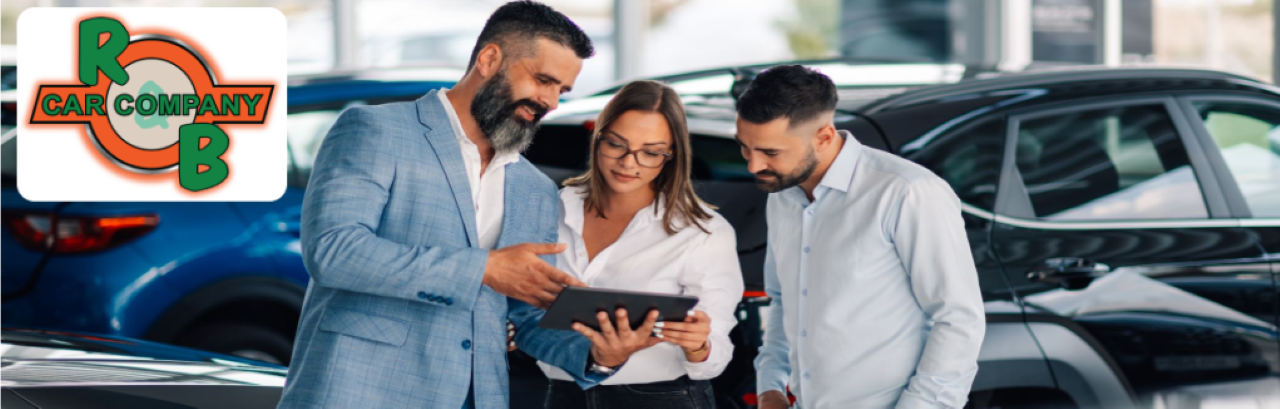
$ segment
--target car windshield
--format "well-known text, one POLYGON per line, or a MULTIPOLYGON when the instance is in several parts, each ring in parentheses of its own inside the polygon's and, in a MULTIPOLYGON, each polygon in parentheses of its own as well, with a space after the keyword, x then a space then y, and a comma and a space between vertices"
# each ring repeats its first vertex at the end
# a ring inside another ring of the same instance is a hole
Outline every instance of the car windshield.
POLYGON ((11 185, 16 177, 16 157, 17 153, 16 142, 16 121, 13 111, 5 109, 2 116, 2 122, 0 122, 0 175, 3 179, 3 183, 6 187, 11 185))

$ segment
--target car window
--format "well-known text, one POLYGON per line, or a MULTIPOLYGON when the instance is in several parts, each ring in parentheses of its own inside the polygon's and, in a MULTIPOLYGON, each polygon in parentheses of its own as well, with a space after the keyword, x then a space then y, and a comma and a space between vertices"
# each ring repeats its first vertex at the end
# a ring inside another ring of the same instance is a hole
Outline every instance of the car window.
POLYGON ((556 124, 542 126, 535 135, 534 143, 522 154, 532 163, 541 167, 549 167, 569 171, 575 175, 586 168, 591 132, 588 128, 582 125, 567 125, 556 124))
POLYGON ((691 143, 693 154, 693 160, 692 179, 698 180, 747 181, 754 181, 754 175, 748 171, 748 165, 741 153, 741 149, 735 139, 702 135, 691 135, 691 143))
POLYGON ((1239 102, 1214 102, 1202 101, 1193 104, 1198 112, 1238 186, 1253 217, 1271 218, 1280 217, 1280 110, 1273 106, 1239 102))
POLYGON ((1207 208, 1184 146, 1163 104, 1150 104, 1088 110, 1058 114, 1022 121, 1017 134, 1016 167, 1023 181, 1036 217, 1048 220, 1111 220, 1207 218, 1207 208))
POLYGON ((996 189, 1001 171, 1003 152, 1006 137, 1004 121, 994 119, 985 122, 953 130, 929 141, 925 147, 905 155, 905 157, 926 167, 948 182, 959 198, 966 203, 989 210, 994 208, 996 189))
POLYGON ((11 108, 11 105, 5 104, 6 106, 0 110, 0 178, 0 182, 6 187, 16 184, 16 153, 17 149, 16 144, 16 108, 11 108))
POLYGON ((0 91, 7 91, 16 89, 17 75, 16 66, 0 66, 0 91))
POLYGON ((17 139, 15 130, 5 130, 2 137, 0 135, 0 164, 0 175, 7 186, 11 182, 16 183, 16 175, 17 171, 16 163, 17 139))
POLYGON ((314 111, 290 113, 288 117, 288 141, 292 165, 289 177, 290 184, 295 187, 305 187, 306 183, 309 178, 315 157, 325 136, 342 110, 318 110, 314 111))

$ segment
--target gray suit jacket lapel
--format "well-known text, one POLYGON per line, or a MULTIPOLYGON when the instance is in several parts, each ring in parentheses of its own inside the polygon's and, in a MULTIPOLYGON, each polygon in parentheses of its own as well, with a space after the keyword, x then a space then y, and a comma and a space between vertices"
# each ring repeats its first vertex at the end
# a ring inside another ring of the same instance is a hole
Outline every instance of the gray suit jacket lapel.
POLYGON ((463 221, 470 246, 478 246, 479 239, 476 224, 475 206, 472 200, 471 190, 460 148, 446 112, 437 95, 440 90, 429 92, 416 101, 420 122, 428 128, 425 135, 445 172, 446 179, 451 189, 463 221))

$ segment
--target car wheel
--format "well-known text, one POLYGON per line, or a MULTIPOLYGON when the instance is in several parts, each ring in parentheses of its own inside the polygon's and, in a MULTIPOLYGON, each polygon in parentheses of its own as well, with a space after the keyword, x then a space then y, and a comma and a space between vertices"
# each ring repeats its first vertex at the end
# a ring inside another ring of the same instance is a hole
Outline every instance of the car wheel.
POLYGON ((278 365, 287 365, 292 354, 292 341, 285 336, 269 328, 247 323, 212 323, 201 324, 183 334, 177 341, 179 345, 256 360, 278 365))

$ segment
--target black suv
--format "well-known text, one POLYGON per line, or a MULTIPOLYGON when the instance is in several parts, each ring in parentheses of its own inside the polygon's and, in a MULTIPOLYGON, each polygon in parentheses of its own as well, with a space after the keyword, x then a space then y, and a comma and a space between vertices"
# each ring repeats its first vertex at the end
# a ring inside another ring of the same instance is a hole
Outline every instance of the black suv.
MULTIPOLYGON (((1144 68, 1078 68, 1051 72, 1002 74, 931 86, 842 86, 837 128, 849 130, 861 143, 918 162, 948 181, 964 203, 963 212, 987 310, 988 327, 969 407, 1175 407, 1249 401, 1264 405, 1280 403, 1280 339, 1277 335, 1280 264, 1280 90, 1252 79, 1213 71, 1144 68)), ((741 407, 754 402, 753 360, 762 335, 759 308, 768 304, 762 293, 761 267, 765 243, 764 194, 757 190, 734 138, 733 96, 751 78, 752 70, 735 69, 722 91, 685 95, 693 146, 697 188, 735 227, 748 290, 741 307, 734 362, 716 382, 721 407, 741 407)), ((589 130, 609 91, 580 101, 571 101, 549 115, 527 157, 556 180, 581 172, 586 164, 589 130)), ((513 377, 535 373, 513 367, 513 377)))

